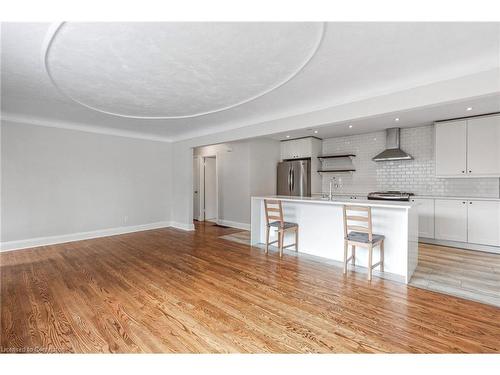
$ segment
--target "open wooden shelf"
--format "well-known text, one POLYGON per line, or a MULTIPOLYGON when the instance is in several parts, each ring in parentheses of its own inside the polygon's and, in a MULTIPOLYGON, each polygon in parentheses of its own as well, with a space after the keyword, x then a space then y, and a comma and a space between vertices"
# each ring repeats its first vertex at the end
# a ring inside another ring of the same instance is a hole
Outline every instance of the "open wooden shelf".
POLYGON ((319 170, 316 172, 321 173, 339 173, 352 172, 357 171, 354 169, 330 169, 326 170, 319 170))
POLYGON ((357 155, 353 154, 330 154, 332 155, 328 155, 318 156, 318 159, 325 159, 342 158, 354 157, 357 155))

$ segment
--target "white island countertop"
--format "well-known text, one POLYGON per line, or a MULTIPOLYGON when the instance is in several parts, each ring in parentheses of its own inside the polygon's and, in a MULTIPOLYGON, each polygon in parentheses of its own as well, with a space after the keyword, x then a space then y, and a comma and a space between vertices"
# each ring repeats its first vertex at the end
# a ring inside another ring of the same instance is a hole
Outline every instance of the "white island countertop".
POLYGON ((412 207, 416 204, 412 202, 402 201, 387 201, 375 200, 359 199, 353 200, 344 198, 341 196, 334 196, 332 200, 327 199, 329 198, 309 197, 285 196, 274 195, 276 196, 256 196, 251 199, 264 199, 277 200, 301 203, 299 202, 321 204, 342 205, 346 204, 351 205, 355 205, 375 207, 398 208, 403 208, 407 209, 412 207))
MULTIPOLYGON (((299 227, 299 252, 320 257, 343 263, 344 249, 343 216, 343 205, 349 205, 368 206, 372 208, 373 233, 384 235, 385 251, 384 272, 379 272, 377 267, 374 271, 374 275, 408 283, 416 267, 418 260, 418 227, 417 204, 413 202, 399 202, 360 199, 355 200, 336 196, 331 200, 318 197, 295 197, 274 195, 276 196, 256 196, 251 198, 251 241, 252 245, 264 244, 266 236, 266 219, 264 205, 265 199, 282 201, 285 221, 297 223, 299 227)), ((366 250, 360 249, 356 254, 356 268, 360 271, 366 270, 368 259, 366 250)), ((293 232, 285 236, 285 245, 293 241, 293 232)), ((379 254, 378 249, 374 252, 375 264, 379 254)), ((274 230, 271 234, 271 240, 277 239, 274 230)))
POLYGON ((429 195, 415 195, 410 198, 415 199, 430 199, 451 200, 457 200, 478 201, 500 201, 500 198, 496 197, 490 197, 492 198, 485 197, 481 197, 459 196, 449 196, 429 195))

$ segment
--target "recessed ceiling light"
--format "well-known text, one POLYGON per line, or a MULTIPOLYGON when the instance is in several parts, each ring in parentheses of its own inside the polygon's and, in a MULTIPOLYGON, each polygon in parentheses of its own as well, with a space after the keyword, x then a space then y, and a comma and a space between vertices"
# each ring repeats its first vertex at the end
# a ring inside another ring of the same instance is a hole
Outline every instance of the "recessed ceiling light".
POLYGON ((349 128, 352 128, 354 126, 350 125, 349 124, 349 128))
POLYGON ((470 111, 472 110, 472 107, 469 107, 465 110, 470 111))
POLYGON ((318 132, 318 130, 315 130, 314 133, 317 134, 318 132))
POLYGON ((399 118, 395 118, 395 122, 399 122, 400 119, 399 118))
POLYGON ((290 135, 287 135, 286 138, 290 138, 290 135))

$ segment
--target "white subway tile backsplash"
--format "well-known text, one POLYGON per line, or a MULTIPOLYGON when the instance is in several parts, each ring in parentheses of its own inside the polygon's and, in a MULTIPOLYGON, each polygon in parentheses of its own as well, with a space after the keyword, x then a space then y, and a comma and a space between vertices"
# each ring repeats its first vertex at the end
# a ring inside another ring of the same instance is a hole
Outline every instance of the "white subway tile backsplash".
MULTIPOLYGON (((352 163, 356 171, 351 174, 323 174, 323 192, 329 191, 329 179, 335 176, 338 187, 336 191, 340 193, 364 193, 381 190, 398 190, 412 192, 418 195, 466 196, 475 197, 499 198, 499 178, 466 178, 444 179, 435 177, 434 144, 434 130, 433 126, 418 127, 401 129, 401 148, 413 156, 415 160, 384 162, 375 162, 370 159, 385 148, 385 131, 344 137, 323 139, 322 154, 331 154, 347 152, 355 153, 352 163)), ((324 168, 342 167, 350 165, 350 160, 331 159, 324 162, 324 168)))

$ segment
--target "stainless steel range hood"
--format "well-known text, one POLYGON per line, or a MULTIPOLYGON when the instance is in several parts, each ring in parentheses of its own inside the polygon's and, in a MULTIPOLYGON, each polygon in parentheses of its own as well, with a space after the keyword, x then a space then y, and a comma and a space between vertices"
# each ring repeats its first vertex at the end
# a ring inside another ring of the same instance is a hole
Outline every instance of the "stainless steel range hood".
POLYGON ((378 162, 381 161, 409 160, 413 159, 413 157, 400 149, 400 128, 390 128, 386 130, 386 149, 371 159, 378 162))

